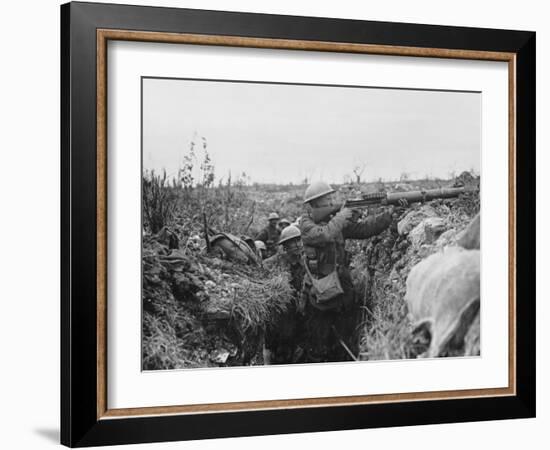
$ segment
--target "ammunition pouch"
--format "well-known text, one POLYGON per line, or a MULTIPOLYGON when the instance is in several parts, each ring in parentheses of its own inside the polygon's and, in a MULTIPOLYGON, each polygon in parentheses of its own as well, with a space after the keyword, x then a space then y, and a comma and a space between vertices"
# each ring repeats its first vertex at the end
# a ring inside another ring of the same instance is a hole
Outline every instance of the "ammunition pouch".
POLYGON ((338 274, 336 270, 335 270, 328 275, 322 278, 316 279, 312 277, 311 282, 312 286, 311 291, 312 296, 310 300, 313 306, 322 311, 339 308, 341 306, 338 297, 341 297, 344 292, 340 282, 338 274))

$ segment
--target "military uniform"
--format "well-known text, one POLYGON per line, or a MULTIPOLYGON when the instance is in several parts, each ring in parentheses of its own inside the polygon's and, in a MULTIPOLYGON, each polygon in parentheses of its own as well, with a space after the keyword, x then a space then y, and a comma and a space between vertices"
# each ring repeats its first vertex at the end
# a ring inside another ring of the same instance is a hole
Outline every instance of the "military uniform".
POLYGON ((305 314, 306 362, 339 361, 351 360, 350 356, 340 343, 340 338, 356 356, 358 349, 358 334, 356 330, 360 316, 360 308, 355 299, 355 295, 349 267, 349 256, 345 249, 345 239, 365 239, 378 234, 390 226, 392 219, 390 214, 386 212, 380 215, 368 218, 361 222, 353 222, 349 220, 349 211, 341 211, 328 221, 315 223, 309 215, 303 216, 300 225, 306 260, 310 271, 315 278, 321 278, 330 274, 336 267, 343 293, 332 301, 333 308, 323 311, 314 306, 311 298, 313 295, 311 289, 305 289, 311 300, 307 302, 305 314))
POLYGON ((277 251, 277 245, 280 236, 280 232, 277 227, 272 227, 268 225, 258 234, 255 240, 264 242, 266 246, 267 257, 274 255, 277 251))
POLYGON ((287 310, 279 315, 272 325, 268 326, 265 332, 265 347, 272 352, 272 358, 271 363, 278 364, 286 364, 299 362, 301 356, 300 347, 303 326, 302 305, 304 276, 305 272, 302 261, 298 255, 289 255, 285 253, 279 253, 263 261, 263 267, 269 270, 276 267, 290 274, 290 284, 294 291, 294 301, 288 305, 287 310))

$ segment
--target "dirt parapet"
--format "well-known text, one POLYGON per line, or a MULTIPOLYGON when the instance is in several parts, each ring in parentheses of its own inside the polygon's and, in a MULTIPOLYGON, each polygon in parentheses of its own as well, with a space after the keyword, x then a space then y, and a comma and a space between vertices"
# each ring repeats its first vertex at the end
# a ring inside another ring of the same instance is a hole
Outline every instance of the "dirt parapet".
MULTIPOLYGON (((379 235, 372 238, 357 252, 357 243, 351 243, 351 249, 354 254, 352 261, 352 273, 361 299, 364 312, 363 326, 361 330, 360 360, 416 358, 427 350, 431 336, 424 337, 414 332, 414 324, 405 301, 407 277, 414 266, 431 255, 441 251, 448 246, 457 246, 457 239, 464 235, 463 232, 479 211, 479 194, 475 189, 455 199, 446 199, 436 200, 423 204, 412 205, 391 228, 379 235)), ((468 353, 479 351, 479 333, 470 332, 465 339, 469 348, 468 353)), ((466 182, 476 182, 468 177, 464 177, 466 182)), ((457 353, 463 352, 463 348, 457 353)))
POLYGON ((145 240, 143 254, 143 324, 142 335, 143 369, 150 370, 254 364, 261 353, 263 329, 281 313, 285 311, 294 294, 284 273, 267 273, 261 268, 226 261, 214 256, 205 255, 199 246, 170 249, 167 241, 160 242, 155 235, 145 240))

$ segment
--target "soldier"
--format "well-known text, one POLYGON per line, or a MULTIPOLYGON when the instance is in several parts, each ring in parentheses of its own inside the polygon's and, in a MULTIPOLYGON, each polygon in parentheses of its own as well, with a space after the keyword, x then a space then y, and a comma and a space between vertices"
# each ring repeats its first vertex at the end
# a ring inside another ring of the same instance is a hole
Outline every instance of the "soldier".
POLYGON ((291 225, 291 223, 288 219, 284 218, 280 220, 278 224, 279 231, 281 232, 287 227, 290 225, 291 225))
POLYGON ((256 252, 258 255, 262 260, 266 258, 266 254, 267 250, 265 243, 262 241, 258 240, 253 242, 256 250, 256 252))
POLYGON ((277 245, 282 245, 283 252, 278 253, 264 260, 263 267, 269 269, 276 266, 288 272, 291 276, 291 285, 295 291, 299 292, 302 288, 302 281, 304 276, 303 257, 303 247, 300 230, 296 226, 290 225, 283 230, 277 245))
POLYGON ((277 226, 279 221, 279 217, 277 213, 273 212, 268 215, 268 225, 256 236, 255 240, 264 242, 267 248, 266 253, 266 257, 274 255, 277 251, 277 244, 280 236, 280 232, 277 226))
POLYGON ((356 327, 360 318, 360 308, 356 301, 349 266, 349 256, 345 249, 345 240, 349 238, 354 239, 365 239, 380 233, 391 225, 393 207, 389 207, 384 213, 361 222, 352 220, 353 216, 352 210, 344 208, 334 215, 319 219, 317 214, 322 207, 326 210, 335 205, 334 191, 330 185, 323 181, 311 183, 305 192, 304 204, 308 205, 309 213, 302 216, 300 227, 305 256, 305 268, 312 278, 306 289, 308 300, 305 313, 306 353, 305 357, 307 362, 342 361, 354 359, 358 352, 358 339, 356 327), (312 219, 312 215, 318 219, 317 222, 312 219))
POLYGON ((285 364, 299 362, 303 352, 299 345, 301 336, 302 323, 301 316, 303 309, 302 295, 305 270, 303 264, 303 247, 300 235, 300 230, 292 225, 285 228, 281 234, 278 244, 282 246, 283 251, 272 256, 264 261, 263 266, 268 269, 278 268, 288 273, 291 277, 290 283, 295 292, 294 301, 288 307, 286 311, 279 316, 273 325, 268 327, 265 333, 264 364, 285 364))

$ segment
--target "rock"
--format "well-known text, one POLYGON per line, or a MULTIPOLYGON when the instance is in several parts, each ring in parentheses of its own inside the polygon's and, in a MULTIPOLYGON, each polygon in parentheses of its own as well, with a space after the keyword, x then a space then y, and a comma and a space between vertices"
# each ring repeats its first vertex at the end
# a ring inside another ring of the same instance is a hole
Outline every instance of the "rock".
POLYGON ((214 351, 210 356, 210 360, 215 363, 220 364, 225 364, 230 356, 230 352, 225 350, 221 350, 217 351, 214 351))
POLYGON ((400 235, 406 235, 418 225, 423 220, 430 217, 437 217, 437 213, 432 207, 424 204, 421 208, 414 210, 410 211, 398 222, 397 226, 397 230, 400 235))
POLYGON ((408 234, 408 239, 414 247, 419 248, 423 245, 431 244, 445 231, 446 227, 445 221, 438 217, 430 217, 423 220, 408 234))
POLYGON ((431 336, 429 349, 425 356, 432 357, 465 354, 465 336, 469 334, 468 352, 475 351, 475 326, 479 340, 479 322, 475 322, 480 306, 480 252, 476 250, 465 250, 459 247, 449 247, 445 251, 433 254, 413 267, 407 279, 405 300, 416 330, 429 328, 431 336))
POLYGON ((454 242, 455 240, 456 234, 456 230, 453 228, 442 233, 437 240, 437 244, 440 245, 448 245, 454 242))
POLYGON ((438 250, 443 250, 445 247, 450 246, 456 245, 456 231, 453 227, 441 234, 435 243, 435 248, 438 250))
POLYGON ((458 245, 466 249, 480 249, 480 214, 478 213, 474 218, 468 225, 460 234, 457 238, 457 245, 458 245))
POLYGON ((216 283, 210 280, 209 280, 205 282, 205 287, 208 289, 212 289, 216 287, 216 283))

